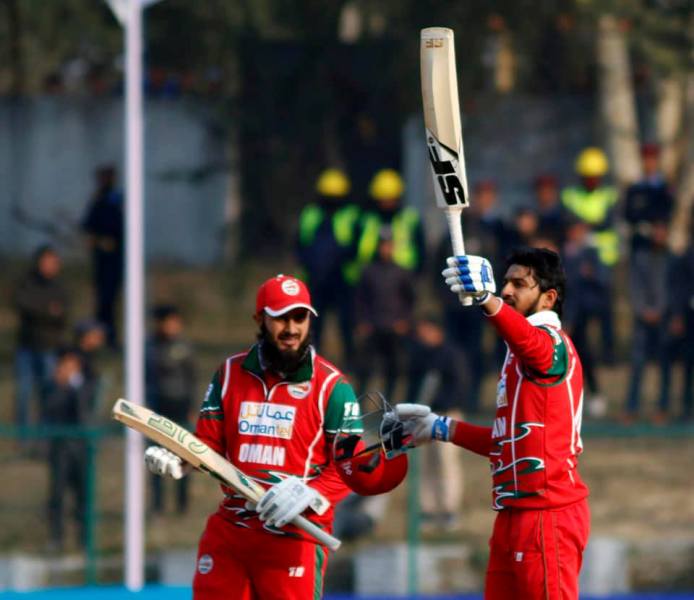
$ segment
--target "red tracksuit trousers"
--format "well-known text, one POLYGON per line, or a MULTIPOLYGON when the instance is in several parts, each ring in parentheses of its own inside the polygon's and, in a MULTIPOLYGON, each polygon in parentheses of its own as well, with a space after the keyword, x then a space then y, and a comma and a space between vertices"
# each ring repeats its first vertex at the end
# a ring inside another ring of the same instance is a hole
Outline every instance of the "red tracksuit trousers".
POLYGON ((327 561, 327 550, 319 544, 276 535, 259 530, 241 528, 214 514, 209 517, 207 525, 199 544, 197 566, 193 584, 193 600, 317 600, 322 596, 323 578, 327 561))
POLYGON ((485 600, 578 600, 578 581, 582 560, 582 554, 588 540, 590 515, 586 499, 560 509, 547 509, 541 510, 508 508, 500 511, 496 518, 490 544, 490 555, 485 584, 485 600))

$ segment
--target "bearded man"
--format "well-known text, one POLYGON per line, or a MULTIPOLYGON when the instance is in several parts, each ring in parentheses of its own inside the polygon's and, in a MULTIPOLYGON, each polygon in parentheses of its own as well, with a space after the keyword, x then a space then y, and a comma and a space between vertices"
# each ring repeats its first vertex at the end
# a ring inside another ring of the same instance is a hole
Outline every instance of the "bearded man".
MULTIPOLYGON (((289 522, 306 510, 306 517, 330 533, 335 505, 352 491, 362 494, 378 494, 392 489, 406 476, 406 461, 369 456, 369 469, 353 469, 349 460, 339 469, 333 459, 333 442, 346 417, 358 422, 361 407, 350 384, 337 368, 316 353, 310 343, 311 318, 316 315, 307 285, 292 276, 278 275, 264 282, 258 290, 254 318, 260 329, 257 342, 249 350, 226 358, 213 376, 199 414, 195 435, 248 475, 269 489, 255 506, 222 485, 224 497, 217 511, 210 516, 199 544, 193 591, 194 600, 225 600, 232 597, 243 600, 306 600, 321 597, 328 550, 289 522)), ((178 457, 156 445, 146 451, 145 460, 152 473, 180 478, 190 469, 178 457)))

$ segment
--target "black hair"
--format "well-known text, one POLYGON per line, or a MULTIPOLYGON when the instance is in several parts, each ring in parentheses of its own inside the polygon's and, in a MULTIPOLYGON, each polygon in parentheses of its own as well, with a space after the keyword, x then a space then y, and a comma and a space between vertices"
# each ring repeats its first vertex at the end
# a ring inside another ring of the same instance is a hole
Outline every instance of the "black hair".
POLYGON ((553 289, 557 291, 557 297, 552 310, 561 317, 566 286, 566 278, 560 257, 556 252, 545 248, 520 247, 513 250, 506 260, 506 268, 515 265, 526 266, 532 270, 532 274, 540 287, 541 293, 553 289))
POLYGON ((38 262, 44 255, 49 254, 53 254, 57 256, 58 254, 57 250, 56 250, 55 246, 49 243, 46 243, 39 246, 34 250, 33 255, 34 262, 38 262))
POLYGON ((181 313, 179 309, 175 306, 171 304, 160 304, 155 306, 152 310, 152 316, 154 320, 159 322, 164 320, 172 316, 181 317, 181 313))

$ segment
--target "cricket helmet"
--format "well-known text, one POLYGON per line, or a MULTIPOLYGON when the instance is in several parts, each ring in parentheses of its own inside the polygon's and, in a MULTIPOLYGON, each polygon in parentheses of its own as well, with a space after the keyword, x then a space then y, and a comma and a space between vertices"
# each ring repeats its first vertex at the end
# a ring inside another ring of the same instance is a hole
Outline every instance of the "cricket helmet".
POLYGON ((397 487, 406 475, 408 467, 406 451, 411 445, 411 437, 405 431, 402 423, 386 417, 394 412, 380 393, 370 392, 359 398, 355 410, 345 417, 335 436, 333 444, 333 458, 338 474, 344 483, 358 494, 367 496, 385 493, 397 487))
POLYGON ((575 171, 582 177, 602 177, 609 171, 609 163, 606 155, 600 148, 594 147, 590 147, 583 150, 578 156, 575 163, 575 171))
POLYGON ((399 199, 402 195, 405 188, 403 180, 397 171, 390 169, 382 169, 375 174, 370 183, 369 188, 369 193, 371 197, 378 201, 391 201, 399 199))
POLYGON ((346 196, 350 193, 351 185, 349 179, 342 170, 335 168, 328 168, 321 172, 316 183, 316 190, 321 196, 328 197, 341 198, 346 196))

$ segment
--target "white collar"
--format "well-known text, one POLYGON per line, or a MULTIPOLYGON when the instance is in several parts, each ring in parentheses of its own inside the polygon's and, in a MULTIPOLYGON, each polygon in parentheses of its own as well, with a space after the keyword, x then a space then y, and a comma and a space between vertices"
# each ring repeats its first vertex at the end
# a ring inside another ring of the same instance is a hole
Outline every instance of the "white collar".
POLYGON ((531 325, 536 326, 548 325, 557 329, 561 329, 561 322, 557 314, 553 311, 548 310, 544 310, 533 314, 526 318, 531 325))

